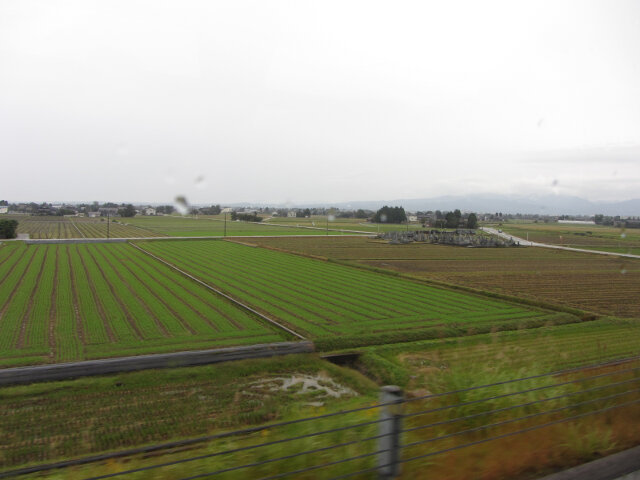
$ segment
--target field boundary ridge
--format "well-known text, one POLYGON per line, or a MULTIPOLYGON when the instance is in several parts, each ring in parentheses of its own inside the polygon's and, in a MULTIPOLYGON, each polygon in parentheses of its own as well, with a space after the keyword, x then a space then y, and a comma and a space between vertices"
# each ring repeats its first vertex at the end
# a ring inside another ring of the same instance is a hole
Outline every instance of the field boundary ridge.
POLYGON ((314 344, 308 340, 301 342, 283 342, 245 346, 229 347, 214 349, 142 355, 55 364, 18 367, 0 369, 0 386, 4 386, 91 376, 160 368, 172 368, 203 365, 228 361, 258 358, 314 352, 314 344))

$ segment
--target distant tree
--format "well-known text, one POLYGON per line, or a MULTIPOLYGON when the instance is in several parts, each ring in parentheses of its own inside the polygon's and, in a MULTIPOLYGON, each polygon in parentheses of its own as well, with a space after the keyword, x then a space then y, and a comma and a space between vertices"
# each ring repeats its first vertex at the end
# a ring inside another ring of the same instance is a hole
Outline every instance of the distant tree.
POLYGON ((118 210, 118 214, 122 217, 133 217, 136 215, 136 211, 133 205, 129 204, 125 206, 125 207, 118 210))
POLYGON ((477 217, 475 213, 470 213, 467 219, 467 228, 472 229, 476 229, 478 225, 478 221, 477 217))
POLYGON ((303 210, 298 210, 296 213, 296 217, 302 218, 309 217, 311 216, 311 212, 309 208, 307 208, 303 210))
POLYGON ((358 209, 355 213, 355 218, 361 219, 365 219, 369 217, 369 215, 362 209, 358 209))
POLYGON ((156 213, 161 214, 171 214, 175 211, 175 207, 171 205, 164 205, 162 206, 158 206, 156 209, 156 213))
POLYGON ((9 205, 8 201, 4 200, 0 200, 0 206, 7 206, 9 205))
POLYGON ((453 213, 455 212, 448 212, 445 216, 445 224, 446 228, 457 228, 459 224, 459 218, 453 213))
POLYGON ((263 217, 259 217, 256 213, 250 214, 246 214, 234 212, 232 212, 231 215, 231 219, 233 220, 237 220, 249 222, 261 222, 263 217))
POLYGON ((376 223, 394 223, 398 224, 407 221, 406 214, 403 207, 392 207, 384 206, 375 213, 373 220, 376 223))
POLYGON ((201 213, 207 215, 216 215, 220 214, 222 209, 221 209, 220 205, 213 205, 209 207, 201 208, 200 211, 201 213))
POLYGON ((71 208, 64 207, 59 209, 58 209, 56 214, 59 216, 70 215, 75 215, 77 211, 71 208))
POLYGON ((7 239, 16 238, 16 234, 18 225, 18 221, 11 219, 2 219, 0 222, 0 239, 7 239))

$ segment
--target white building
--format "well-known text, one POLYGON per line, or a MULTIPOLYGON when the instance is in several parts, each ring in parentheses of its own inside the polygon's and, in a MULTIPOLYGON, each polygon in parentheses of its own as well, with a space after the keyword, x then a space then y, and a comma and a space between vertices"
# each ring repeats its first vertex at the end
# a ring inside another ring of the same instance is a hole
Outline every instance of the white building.
POLYGON ((0 214, 7 214, 8 212, 8 206, 0 206, 0 214))
POLYGON ((295 218, 297 215, 295 211, 290 211, 287 213, 287 217, 291 218, 295 218))
POLYGON ((148 207, 143 210, 144 215, 156 215, 156 209, 151 207, 148 207))

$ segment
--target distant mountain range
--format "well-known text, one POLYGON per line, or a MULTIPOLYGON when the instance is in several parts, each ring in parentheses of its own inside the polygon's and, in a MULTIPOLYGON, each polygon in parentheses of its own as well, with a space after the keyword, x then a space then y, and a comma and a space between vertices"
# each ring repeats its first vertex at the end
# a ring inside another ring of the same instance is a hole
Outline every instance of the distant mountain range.
MULTIPOLYGON (((463 211, 471 211, 481 213, 495 213, 493 212, 552 215, 587 215, 602 214, 612 216, 640 216, 640 199, 635 199, 617 202, 593 202, 579 197, 556 195, 534 196, 522 196, 487 194, 476 194, 461 196, 444 196, 431 198, 358 201, 334 203, 314 203, 286 204, 290 208, 325 207, 336 207, 342 209, 363 209, 376 210, 386 205, 391 206, 403 206, 407 211, 450 210, 459 209, 463 211)), ((257 204, 238 203, 231 206, 262 206, 257 204)))

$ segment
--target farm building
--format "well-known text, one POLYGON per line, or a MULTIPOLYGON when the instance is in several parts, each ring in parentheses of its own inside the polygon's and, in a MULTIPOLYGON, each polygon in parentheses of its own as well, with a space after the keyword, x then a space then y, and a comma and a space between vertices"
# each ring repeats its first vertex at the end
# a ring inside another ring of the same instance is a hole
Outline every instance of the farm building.
POLYGON ((143 209, 143 214, 149 216, 156 215, 156 209, 151 207, 148 207, 143 209))
POLYGON ((297 216, 296 212, 291 210, 287 213, 287 217, 291 218, 295 218, 297 216))
POLYGON ((0 206, 0 214, 7 214, 8 212, 8 206, 0 206))

